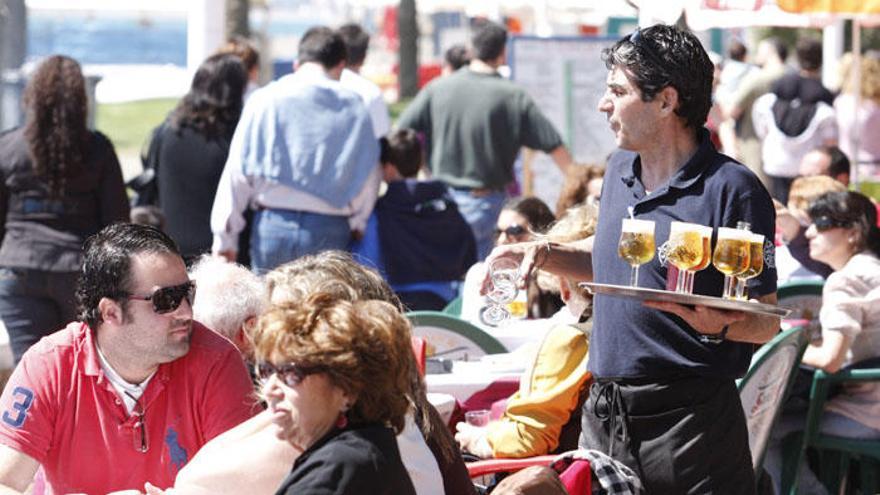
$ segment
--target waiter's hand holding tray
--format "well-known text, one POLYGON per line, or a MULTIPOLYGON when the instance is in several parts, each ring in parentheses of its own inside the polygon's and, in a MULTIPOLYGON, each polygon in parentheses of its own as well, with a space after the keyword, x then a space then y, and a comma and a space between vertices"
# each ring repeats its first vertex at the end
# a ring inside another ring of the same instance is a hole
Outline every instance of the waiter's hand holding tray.
POLYGON ((787 316, 792 310, 776 306, 753 301, 728 299, 703 295, 689 294, 646 288, 588 282, 584 282, 577 285, 587 288, 592 294, 600 294, 618 297, 630 298, 645 301, 655 301, 668 302, 692 306, 704 306, 717 309, 747 312, 782 318, 787 316))

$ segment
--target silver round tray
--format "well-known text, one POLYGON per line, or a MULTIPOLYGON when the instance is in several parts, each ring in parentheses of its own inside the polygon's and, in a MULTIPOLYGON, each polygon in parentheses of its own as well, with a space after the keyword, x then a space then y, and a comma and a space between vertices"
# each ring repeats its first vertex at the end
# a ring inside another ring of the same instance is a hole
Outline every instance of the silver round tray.
POLYGON ((751 301, 732 300, 702 295, 684 294, 663 290, 587 282, 577 284, 586 288, 594 294, 599 294, 643 300, 649 300, 676 303, 686 305, 700 305, 719 309, 740 311, 761 314, 783 318, 789 314, 791 310, 777 306, 751 301))

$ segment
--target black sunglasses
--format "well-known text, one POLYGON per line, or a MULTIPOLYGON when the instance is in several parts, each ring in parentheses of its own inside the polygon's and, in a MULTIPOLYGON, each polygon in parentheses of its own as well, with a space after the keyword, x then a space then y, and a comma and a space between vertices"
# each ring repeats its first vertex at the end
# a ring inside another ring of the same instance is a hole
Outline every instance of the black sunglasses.
POLYGON ((812 220, 817 232, 823 232, 829 230, 833 228, 844 228, 849 227, 852 223, 833 219, 827 216, 821 216, 812 220))
POLYGON ((513 224, 504 229, 500 229, 496 227, 494 231, 496 237, 497 237, 504 233, 509 237, 517 237, 521 236, 526 233, 527 233, 527 229, 521 225, 513 224))
POLYGON ((194 299, 196 286, 192 280, 188 282, 178 285, 156 289, 153 293, 147 296, 133 295, 129 295, 127 298, 137 300, 152 301, 154 311, 159 314, 169 313, 176 310, 180 305, 184 297, 191 306, 194 299))
POLYGON ((317 367, 304 367, 294 363, 278 366, 264 362, 257 365, 256 372, 259 379, 264 380, 268 380, 273 374, 277 374, 282 381, 289 387, 293 387, 301 383, 307 376, 321 372, 323 368, 317 367))

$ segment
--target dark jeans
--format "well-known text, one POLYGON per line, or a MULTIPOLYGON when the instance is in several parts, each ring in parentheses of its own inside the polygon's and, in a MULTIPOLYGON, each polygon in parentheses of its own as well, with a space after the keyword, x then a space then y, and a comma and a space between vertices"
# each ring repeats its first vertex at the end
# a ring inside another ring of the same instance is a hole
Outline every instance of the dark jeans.
POLYGON ((30 269, 2 267, 0 271, 0 316, 9 334, 10 342, 16 365, 27 349, 41 338, 58 330, 68 323, 74 321, 76 316, 75 295, 75 286, 78 272, 52 272, 30 269))
POLYGON ((612 381, 598 380, 591 386, 590 396, 584 405, 580 446, 605 452, 629 466, 639 475, 647 494, 755 494, 755 482, 743 410, 734 382, 729 380, 688 377, 664 383, 652 383, 645 380, 612 381))

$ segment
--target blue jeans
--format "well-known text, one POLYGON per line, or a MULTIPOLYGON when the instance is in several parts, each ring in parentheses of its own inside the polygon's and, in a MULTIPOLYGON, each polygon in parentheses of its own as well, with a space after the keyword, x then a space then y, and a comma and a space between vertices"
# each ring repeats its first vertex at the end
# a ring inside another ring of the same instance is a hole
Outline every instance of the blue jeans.
POLYGON ((0 316, 7 329, 14 358, 16 365, 27 349, 45 336, 55 332, 76 319, 75 289, 78 272, 51 272, 31 269, 3 267, 0 270, 0 316))
POLYGON ((497 220, 507 196, 504 191, 492 192, 482 196, 474 196, 470 190, 457 190, 450 187, 450 193, 457 204, 460 212, 473 231, 476 242, 478 261, 486 258, 494 246, 495 242, 494 230, 496 226, 497 220))
MULTIPOLYGON (((764 468, 770 476, 773 482, 775 493, 779 494, 781 490, 782 456, 782 441, 787 435, 804 430, 806 418, 803 414, 793 414, 780 417, 777 424, 773 427, 764 460, 764 468)), ((880 431, 858 422, 846 416, 831 412, 825 411, 822 416, 818 428, 820 433, 836 436, 851 438, 880 439, 880 431)), ((799 466, 798 477, 798 493, 804 493, 812 495, 823 495, 829 493, 807 464, 806 460, 799 466)))
POLYGON ((252 270, 258 273, 265 273, 282 264, 308 254, 313 254, 327 250, 345 250, 349 244, 351 233, 347 217, 299 211, 266 209, 255 212, 250 248, 252 270))

